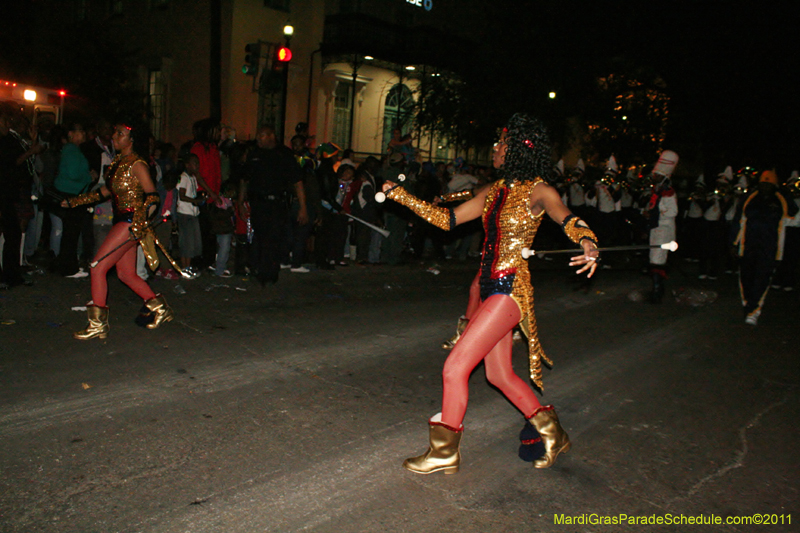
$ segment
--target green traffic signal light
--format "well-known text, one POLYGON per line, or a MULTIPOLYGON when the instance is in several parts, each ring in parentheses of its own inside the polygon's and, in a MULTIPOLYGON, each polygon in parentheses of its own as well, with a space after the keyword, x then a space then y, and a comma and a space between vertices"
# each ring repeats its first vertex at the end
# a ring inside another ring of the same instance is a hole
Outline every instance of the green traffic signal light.
POLYGON ((245 56, 245 64, 242 68, 242 72, 246 75, 256 76, 259 70, 261 51, 261 43, 248 43, 245 48, 246 55, 245 56))

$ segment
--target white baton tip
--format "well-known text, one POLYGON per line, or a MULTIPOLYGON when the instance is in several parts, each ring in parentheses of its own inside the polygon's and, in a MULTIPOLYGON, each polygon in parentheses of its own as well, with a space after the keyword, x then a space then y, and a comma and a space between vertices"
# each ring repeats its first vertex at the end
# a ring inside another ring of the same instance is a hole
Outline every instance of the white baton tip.
POLYGON ((521 254, 524 259, 527 259, 535 255, 535 252, 526 247, 522 249, 521 254))
POLYGON ((661 245, 661 248, 664 249, 674 252, 678 249, 678 244, 676 241, 672 241, 668 243, 666 243, 661 245))
POLYGON ((386 199, 386 196, 384 192, 378 192, 375 194, 375 198, 376 202, 380 203, 384 203, 386 199))
POLYGON ((400 182, 402 182, 406 180, 406 175, 404 174, 400 174, 397 176, 397 180, 400 182))

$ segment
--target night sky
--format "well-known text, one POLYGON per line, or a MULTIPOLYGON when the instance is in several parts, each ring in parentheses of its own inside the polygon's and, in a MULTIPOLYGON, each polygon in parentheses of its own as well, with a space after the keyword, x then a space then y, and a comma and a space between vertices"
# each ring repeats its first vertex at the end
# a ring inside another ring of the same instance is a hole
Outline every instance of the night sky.
POLYGON ((792 169, 800 168, 800 101, 796 93, 800 76, 796 56, 800 46, 800 19, 797 7, 789 2, 766 3, 711 1, 677 2, 509 2, 501 24, 510 29, 516 27, 510 39, 517 50, 526 48, 532 53, 522 55, 539 76, 557 80, 572 98, 580 98, 584 84, 593 76, 606 74, 625 65, 653 69, 666 81, 671 100, 671 121, 666 144, 680 145, 691 144, 702 163, 719 173, 725 165, 757 164, 762 168, 776 165, 785 178, 792 169))
MULTIPOLYGON (((478 43, 483 52, 476 54, 475 71, 487 70, 479 62, 500 64, 498 79, 520 84, 520 91, 558 90, 565 100, 565 115, 591 90, 594 79, 619 70, 645 68, 659 74, 665 80, 671 100, 667 147, 679 147, 710 170, 749 163, 762 167, 777 166, 782 177, 800 166, 800 101, 796 94, 800 78, 796 56, 800 46, 800 11, 790 2, 695 1, 679 2, 559 0, 436 0, 433 8, 448 13, 459 10, 458 27, 478 43), (466 25, 464 17, 473 17, 466 25)), ((27 68, 43 55, 24 56, 31 47, 18 45, 26 40, 26 14, 37 2, 22 0, 12 6, 20 12, 3 18, 4 28, 0 28, 0 73, 21 68, 15 58, 24 58, 21 65, 27 68)), ((47 72, 47 65, 39 65, 39 71, 47 72)))

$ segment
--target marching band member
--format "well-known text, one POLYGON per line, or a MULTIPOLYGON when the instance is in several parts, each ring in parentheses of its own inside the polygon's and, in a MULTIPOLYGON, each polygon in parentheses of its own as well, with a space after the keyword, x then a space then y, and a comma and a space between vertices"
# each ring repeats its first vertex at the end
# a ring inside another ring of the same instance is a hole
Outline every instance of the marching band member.
POLYGON ((775 171, 767 170, 762 173, 757 189, 748 196, 741 209, 739 234, 734 244, 739 244, 740 270, 740 292, 745 314, 745 322, 750 325, 757 325, 777 262, 782 260, 784 245, 784 225, 788 218, 796 214, 798 207, 794 202, 790 203, 778 187, 778 179, 775 171))
MULTIPOLYGON (((676 228, 675 222, 678 212, 677 198, 670 179, 678 162, 678 155, 672 150, 663 151, 653 169, 651 177, 653 188, 647 210, 645 214, 649 221, 650 231, 650 245, 661 245, 675 240, 676 228)), ((667 277, 666 265, 668 251, 660 248, 652 248, 650 252, 650 270, 652 281, 651 303, 661 303, 665 290, 664 283, 667 277)))
POLYGON ((784 223, 785 234, 783 258, 778 268, 773 284, 773 288, 780 288, 788 292, 794 290, 798 268, 800 264, 800 178, 797 171, 793 171, 786 184, 787 194, 798 208, 798 212, 784 223))

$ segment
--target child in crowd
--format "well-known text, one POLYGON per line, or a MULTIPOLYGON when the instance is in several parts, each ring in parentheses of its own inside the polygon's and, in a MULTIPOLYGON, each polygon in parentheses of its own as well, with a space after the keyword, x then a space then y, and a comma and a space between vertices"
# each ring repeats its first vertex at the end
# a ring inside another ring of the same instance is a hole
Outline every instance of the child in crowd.
MULTIPOLYGON (((176 217, 176 212, 178 196, 177 186, 181 174, 176 169, 172 169, 165 174, 163 178, 162 183, 164 190, 164 198, 161 208, 161 221, 155 229, 156 236, 161 244, 170 252, 172 251, 172 243, 173 221, 176 217)), ((159 248, 160 263, 160 267, 155 275, 171 280, 175 280, 180 279, 180 275, 174 270, 169 262, 163 255, 159 248)))
POLYGON ((235 236, 236 240, 234 256, 234 272, 238 275, 245 275, 249 273, 249 266, 248 264, 250 245, 252 241, 252 231, 250 223, 250 210, 249 201, 245 201, 235 207, 235 236))
POLYGON ((211 231, 216 235, 217 243, 217 249, 215 273, 217 277, 228 278, 232 276, 231 272, 226 268, 230 253, 231 245, 234 232, 234 221, 233 223, 234 209, 232 199, 237 193, 237 185, 229 181, 223 185, 221 196, 218 201, 214 203, 211 212, 211 231))
POLYGON ((179 246, 181 254, 181 267, 192 279, 199 276, 199 272, 191 266, 192 259, 200 255, 202 251, 199 218, 199 207, 204 201, 204 197, 198 195, 196 178, 199 171, 199 158, 193 154, 187 154, 185 164, 185 169, 181 176, 178 186, 178 196, 176 217, 179 234, 179 246))

